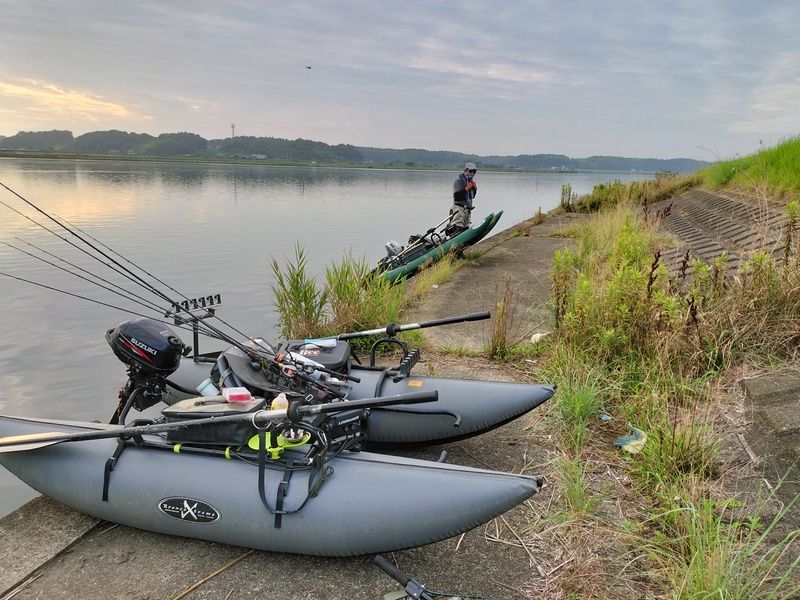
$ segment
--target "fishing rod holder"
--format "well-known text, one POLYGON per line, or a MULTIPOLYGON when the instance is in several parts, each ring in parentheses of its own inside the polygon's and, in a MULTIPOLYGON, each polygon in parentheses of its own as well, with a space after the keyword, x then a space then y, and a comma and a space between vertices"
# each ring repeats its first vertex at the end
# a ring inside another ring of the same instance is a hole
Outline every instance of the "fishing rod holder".
POLYGON ((173 302, 171 307, 166 311, 164 316, 168 318, 172 318, 175 325, 178 326, 190 324, 192 328, 193 342, 193 347, 188 349, 187 356, 194 349, 193 358, 195 362, 207 362, 207 360, 199 354, 199 323, 204 320, 215 316, 217 307, 222 304, 221 294, 211 294, 206 296, 183 300, 179 302, 173 302), (186 316, 180 314, 184 312, 186 316))
POLYGON ((409 352, 407 344, 403 341, 395 337, 385 337, 377 340, 373 343, 370 353, 370 366, 375 366, 377 349, 382 344, 394 344, 399 346, 403 352, 403 357, 398 366, 393 370, 395 374, 394 381, 396 382, 404 378, 409 376, 411 371, 420 359, 420 349, 415 347, 409 352))

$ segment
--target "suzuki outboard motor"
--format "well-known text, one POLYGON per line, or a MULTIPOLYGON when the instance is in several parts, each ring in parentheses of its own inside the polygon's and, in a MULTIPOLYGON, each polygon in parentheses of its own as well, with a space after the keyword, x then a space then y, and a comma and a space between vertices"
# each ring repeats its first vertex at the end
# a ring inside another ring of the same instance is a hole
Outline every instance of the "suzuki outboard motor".
POLYGON ((119 394, 119 404, 115 413, 110 422, 124 424, 124 419, 131 406, 141 411, 161 401, 166 389, 165 379, 178 369, 182 357, 191 351, 174 331, 167 326, 152 319, 138 318, 124 322, 113 328, 106 331, 105 338, 115 354, 128 368, 128 381, 119 394))
POLYGON ((116 327, 106 331, 105 337, 117 357, 126 365, 134 368, 143 375, 152 374, 159 374, 165 377, 175 372, 179 366, 181 357, 185 350, 185 346, 179 336, 168 327, 152 319, 138 318, 121 323, 116 327))

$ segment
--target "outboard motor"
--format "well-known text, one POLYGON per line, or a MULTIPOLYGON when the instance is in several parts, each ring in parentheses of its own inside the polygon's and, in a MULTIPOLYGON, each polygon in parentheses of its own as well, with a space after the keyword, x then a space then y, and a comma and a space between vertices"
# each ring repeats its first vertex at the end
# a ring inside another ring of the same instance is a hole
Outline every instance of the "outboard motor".
POLYGON ((403 251, 403 247, 397 242, 393 240, 389 240, 385 245, 388 257, 395 257, 403 251))
POLYGON ((128 381, 119 394, 120 401, 116 411, 110 422, 124 424, 124 419, 131 406, 141 411, 161 401, 166 389, 166 378, 177 370, 180 364, 181 357, 191 352, 191 348, 186 346, 177 334, 167 326, 152 319, 138 318, 124 322, 113 328, 106 331, 105 338, 115 354, 128 368, 128 381))

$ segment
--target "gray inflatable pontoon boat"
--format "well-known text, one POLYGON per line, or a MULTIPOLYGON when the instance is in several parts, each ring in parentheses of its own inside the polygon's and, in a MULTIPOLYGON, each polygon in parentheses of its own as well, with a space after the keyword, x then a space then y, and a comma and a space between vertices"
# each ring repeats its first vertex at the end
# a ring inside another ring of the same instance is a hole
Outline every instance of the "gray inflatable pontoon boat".
MULTIPOLYGON (((280 460, 258 459, 258 452, 183 446, 168 443, 163 436, 146 434, 125 442, 116 437, 86 441, 64 441, 33 449, 5 449, 0 455, 0 464, 32 488, 72 508, 97 518, 154 532, 271 551, 330 556, 371 554, 419 546, 457 535, 502 514, 531 496, 540 489, 537 478, 379 454, 342 452, 310 461, 304 460, 301 448, 284 452, 280 460)), ((1 416, 0 437, 33 435, 56 431, 68 434, 113 429, 119 426, 1 416)))

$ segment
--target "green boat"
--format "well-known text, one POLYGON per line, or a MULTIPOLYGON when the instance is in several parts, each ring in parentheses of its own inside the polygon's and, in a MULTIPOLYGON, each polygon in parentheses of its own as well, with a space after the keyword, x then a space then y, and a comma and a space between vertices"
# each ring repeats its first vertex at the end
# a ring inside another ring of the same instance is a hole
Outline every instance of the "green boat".
POLYGON ((491 213, 479 224, 451 237, 446 236, 446 229, 436 230, 447 221, 431 229, 421 236, 411 235, 408 246, 404 247, 399 246, 396 242, 390 241, 386 244, 387 254, 379 263, 375 270, 391 282, 404 277, 411 277, 427 262, 433 262, 440 259, 449 252, 455 252, 476 243, 484 238, 494 227, 502 215, 503 211, 491 213))

